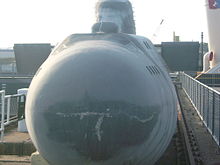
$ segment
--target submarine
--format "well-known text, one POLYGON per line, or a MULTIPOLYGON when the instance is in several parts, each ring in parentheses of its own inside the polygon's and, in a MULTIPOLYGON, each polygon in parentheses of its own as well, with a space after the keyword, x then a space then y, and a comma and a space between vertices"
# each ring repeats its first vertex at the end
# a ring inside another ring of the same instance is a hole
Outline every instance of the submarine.
POLYGON ((27 127, 31 138, 40 155, 51 165, 153 165, 162 156, 169 144, 176 129, 177 113, 177 99, 175 89, 167 71, 166 65, 158 54, 151 41, 144 37, 136 35, 136 30, 133 15, 132 4, 127 0, 99 0, 96 5, 96 23, 93 25, 91 33, 81 34, 73 34, 68 37, 55 48, 48 58, 37 71, 32 81, 27 95, 25 115, 27 127))

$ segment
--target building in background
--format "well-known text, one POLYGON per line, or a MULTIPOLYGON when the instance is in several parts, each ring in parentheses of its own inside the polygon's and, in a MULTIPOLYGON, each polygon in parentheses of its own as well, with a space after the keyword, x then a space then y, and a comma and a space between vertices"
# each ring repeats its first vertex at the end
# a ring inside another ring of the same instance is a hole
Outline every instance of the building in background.
MULTIPOLYGON (((0 73, 14 73, 20 75, 34 75, 37 70, 40 66, 47 58, 54 47, 49 44, 15 44, 13 49, 0 49, 0 73)), ((198 42, 162 42, 164 43, 155 45, 158 52, 164 59, 168 66, 171 71, 201 71, 202 65, 203 54, 208 51, 208 44, 203 42, 203 46, 198 42)))
POLYGON ((38 44, 15 44, 14 47, 15 56, 17 69, 17 73, 19 74, 30 75, 34 75, 37 71, 38 69, 41 65, 48 57, 51 52, 52 48, 51 44, 47 43, 40 43, 38 44))
POLYGON ((14 50, 12 49, 0 49, 0 73, 15 73, 17 72, 16 68, 16 64, 14 50))
POLYGON ((162 44, 159 44, 155 45, 156 48, 158 52, 162 57, 165 61, 168 67, 171 72, 180 71, 184 71, 195 72, 195 73, 202 70, 203 64, 202 62, 203 56, 208 50, 208 44, 206 43, 192 42, 162 42, 162 44))

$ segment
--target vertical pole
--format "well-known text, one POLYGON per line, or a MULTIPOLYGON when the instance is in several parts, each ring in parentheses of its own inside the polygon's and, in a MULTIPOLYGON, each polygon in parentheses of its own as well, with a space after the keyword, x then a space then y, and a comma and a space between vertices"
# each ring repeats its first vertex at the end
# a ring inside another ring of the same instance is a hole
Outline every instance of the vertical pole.
POLYGON ((176 38, 175 31, 173 33, 173 42, 176 42, 176 38))
POLYGON ((4 133, 4 116, 5 102, 5 90, 3 90, 1 96, 1 103, 2 101, 1 110, 2 110, 1 115, 2 115, 1 118, 1 141, 3 141, 4 133))
POLYGON ((200 116, 203 108, 203 101, 202 103, 203 96, 202 85, 200 83, 199 87, 200 85, 200 111, 199 109, 200 114, 200 116))
POLYGON ((192 82, 192 100, 194 104, 194 82, 190 77, 190 81, 192 82))
POLYGON ((192 85, 191 80, 188 76, 189 84, 189 90, 190 88, 189 93, 190 91, 189 95, 191 99, 192 97, 192 85))
POLYGON ((7 125, 9 123, 10 117, 10 113, 11 103, 10 105, 11 101, 11 97, 8 97, 7 100, 7 125))
POLYGON ((204 47, 204 40, 203 42, 204 38, 204 34, 205 33, 201 32, 201 49, 200 60, 199 58, 200 64, 199 65, 201 72, 203 68, 202 67, 203 61, 204 47))
POLYGON ((213 108, 212 113, 212 135, 214 135, 215 131, 214 127, 215 129, 215 123, 214 125, 215 121, 215 93, 213 90, 213 106, 212 110, 213 108))
POLYGON ((199 106, 198 105, 199 96, 198 98, 199 91, 198 88, 198 84, 195 80, 196 86, 196 107, 197 111, 199 106))
MULTIPOLYGON (((218 123, 218 145, 220 145, 220 120, 219 116, 217 119, 219 120, 218 123)), ((217 108, 218 112, 218 115, 220 115, 220 95, 218 95, 218 110, 217 108)))
POLYGON ((207 127, 209 128, 209 113, 210 101, 208 100, 210 100, 209 96, 210 98, 209 93, 209 89, 206 90, 208 91, 207 98, 207 102, 208 104, 206 114, 207 115, 206 118, 207 127))
POLYGON ((201 108, 201 87, 199 83, 198 84, 198 92, 199 90, 198 98, 199 96, 198 103, 198 110, 200 114, 201 108))
POLYGON ((207 105, 206 102, 206 98, 205 100, 206 96, 206 90, 204 86, 203 87, 203 108, 202 112, 203 122, 205 119, 205 110, 207 105))

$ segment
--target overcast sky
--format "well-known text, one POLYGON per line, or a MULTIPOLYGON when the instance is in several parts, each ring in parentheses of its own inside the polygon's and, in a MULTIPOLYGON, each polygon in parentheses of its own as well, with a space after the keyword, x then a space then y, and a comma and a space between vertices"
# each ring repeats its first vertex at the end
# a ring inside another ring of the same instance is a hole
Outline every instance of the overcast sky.
MULTIPOLYGON (((55 44, 60 42, 67 36, 73 33, 87 33, 91 31, 91 27, 95 21, 95 2, 98 0, 0 0, 0 48, 12 47, 14 43, 50 43, 55 44)), ((137 34, 150 38, 155 43, 159 43, 165 41, 172 41, 173 31, 175 31, 176 35, 180 35, 180 41, 200 41, 201 32, 203 31, 205 36, 205 41, 208 41, 205 8, 205 0, 131 0, 133 5, 136 24, 137 34), (160 28, 157 28, 163 18, 164 22, 160 28), (152 36, 156 32, 157 38, 152 36)))

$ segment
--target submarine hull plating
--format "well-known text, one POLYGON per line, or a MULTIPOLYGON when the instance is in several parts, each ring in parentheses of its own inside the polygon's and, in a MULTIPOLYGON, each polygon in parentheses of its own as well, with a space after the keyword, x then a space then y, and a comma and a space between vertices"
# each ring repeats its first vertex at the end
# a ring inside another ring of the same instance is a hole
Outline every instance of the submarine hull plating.
POLYGON ((112 41, 95 39, 87 41, 83 41, 76 39, 75 43, 71 43, 73 36, 64 41, 50 56, 47 61, 43 64, 33 79, 28 92, 26 107, 26 112, 27 124, 29 132, 34 144, 41 155, 52 165, 123 165, 127 164, 138 165, 150 165, 155 163, 160 157, 168 146, 176 127, 176 104, 177 102, 173 86, 168 76, 158 64, 155 68, 155 61, 136 48, 134 43, 132 50, 127 49, 125 42, 119 41, 124 44, 112 41))

